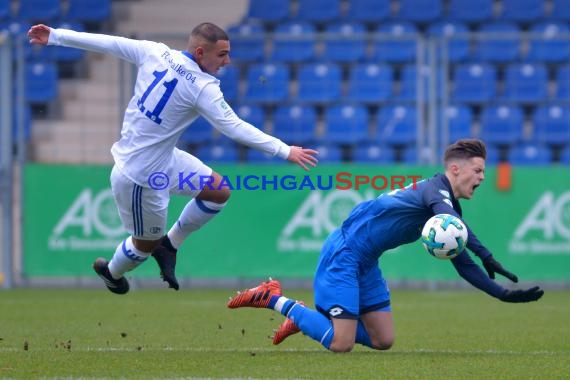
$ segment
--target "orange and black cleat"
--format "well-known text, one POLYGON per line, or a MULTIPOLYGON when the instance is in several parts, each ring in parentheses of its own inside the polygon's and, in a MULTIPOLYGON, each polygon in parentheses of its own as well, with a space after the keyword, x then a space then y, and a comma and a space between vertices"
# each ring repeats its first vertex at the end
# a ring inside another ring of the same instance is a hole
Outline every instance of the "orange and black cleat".
POLYGON ((252 307, 257 308, 267 308, 271 300, 272 296, 281 296, 282 294, 281 285, 279 281, 270 279, 271 280, 263 282, 256 287, 244 290, 240 292, 229 300, 227 304, 228 308, 252 307))

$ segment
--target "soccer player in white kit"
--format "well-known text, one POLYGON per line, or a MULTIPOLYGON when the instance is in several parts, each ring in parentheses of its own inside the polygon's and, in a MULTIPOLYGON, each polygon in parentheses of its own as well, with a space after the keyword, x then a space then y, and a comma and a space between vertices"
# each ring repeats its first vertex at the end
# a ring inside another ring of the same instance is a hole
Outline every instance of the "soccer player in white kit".
POLYGON ((161 43, 100 34, 85 33, 62 29, 54 29, 42 24, 32 26, 27 34, 31 44, 66 46, 113 55, 136 65, 138 70, 134 93, 125 111, 120 139, 111 148, 115 164, 111 173, 111 186, 122 222, 130 236, 120 243, 110 261, 98 257, 92 266, 111 292, 119 294, 127 293, 130 287, 124 274, 134 269, 152 255, 160 266, 162 279, 178 291, 179 285, 175 275, 176 253, 185 238, 208 222, 223 209, 230 195, 228 186, 218 186, 223 178, 193 155, 176 148, 177 141, 188 125, 201 115, 226 136, 238 142, 297 164, 306 170, 317 165, 317 151, 288 145, 240 119, 226 102, 215 75, 218 70, 230 63, 230 41, 225 31, 212 23, 202 23, 194 28, 190 35, 186 51, 175 50, 161 43), (166 234, 167 209, 171 193, 192 197, 175 223, 166 234), (208 175, 214 179, 210 186, 204 186, 199 182, 208 175), (184 184, 177 181, 181 171, 188 180, 184 184))

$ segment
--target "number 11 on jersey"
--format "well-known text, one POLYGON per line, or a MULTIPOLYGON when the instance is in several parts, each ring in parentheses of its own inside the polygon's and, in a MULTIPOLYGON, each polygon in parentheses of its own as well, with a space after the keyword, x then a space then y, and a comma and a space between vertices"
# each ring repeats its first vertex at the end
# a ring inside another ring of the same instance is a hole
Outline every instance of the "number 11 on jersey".
POLYGON ((159 116, 169 99, 172 94, 174 89, 177 85, 178 79, 173 79, 170 81, 161 83, 166 89, 164 93, 158 102, 153 110, 146 110, 144 103, 150 93, 158 84, 162 80, 168 71, 166 70, 162 71, 154 71, 153 74, 155 78, 144 93, 137 103, 139 110, 144 113, 144 115, 156 123, 161 124, 162 120, 159 116))

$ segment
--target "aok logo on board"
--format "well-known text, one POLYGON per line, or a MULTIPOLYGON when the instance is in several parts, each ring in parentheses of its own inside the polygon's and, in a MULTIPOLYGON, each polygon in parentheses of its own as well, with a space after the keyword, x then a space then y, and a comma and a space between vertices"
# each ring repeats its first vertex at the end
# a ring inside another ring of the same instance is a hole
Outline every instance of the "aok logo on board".
POLYGON ((346 218, 352 209, 359 203, 365 200, 374 198, 377 194, 370 192, 363 193, 353 190, 334 190, 329 192, 317 191, 311 191, 300 206, 298 206, 292 216, 282 230, 277 243, 277 247, 278 251, 310 252, 319 252, 322 244, 328 234, 341 225, 342 221, 346 218))
POLYGON ((72 202, 59 219, 53 229, 48 241, 49 250, 67 250, 84 251, 106 249, 115 249, 121 237, 126 234, 120 221, 110 188, 100 190, 96 192, 90 188, 84 188, 72 202))
POLYGON ((509 248, 512 253, 517 254, 537 254, 560 255, 570 255, 570 190, 558 195, 551 191, 544 191, 519 224, 513 234, 509 243, 509 248))

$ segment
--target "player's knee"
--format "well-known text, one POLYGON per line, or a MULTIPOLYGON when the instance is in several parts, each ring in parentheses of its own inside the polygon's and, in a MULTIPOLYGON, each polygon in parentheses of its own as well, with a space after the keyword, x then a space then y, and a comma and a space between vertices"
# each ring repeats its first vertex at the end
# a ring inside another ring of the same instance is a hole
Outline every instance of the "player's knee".
POLYGON ((229 189, 225 188, 223 189, 224 191, 222 195, 221 195, 224 200, 218 203, 224 203, 228 201, 231 195, 231 191, 229 189))
POLYGON ((133 237, 132 240, 133 244, 137 250, 144 252, 152 252, 160 243, 160 239, 154 240, 144 240, 138 239, 133 237))
POLYGON ((353 347, 354 347, 354 343, 348 343, 350 342, 342 343, 344 342, 337 343, 333 342, 329 348, 330 351, 337 353, 346 353, 352 351, 353 347))
POLYGON ((223 204, 227 202, 231 196, 231 192, 228 188, 224 188, 213 190, 209 190, 204 189, 197 197, 199 199, 203 201, 207 201, 219 204, 223 204))
POLYGON ((372 344, 374 349, 381 350, 387 350, 391 348, 393 346, 394 342, 394 338, 392 337, 385 337, 383 338, 381 337, 377 339, 372 339, 372 344))

